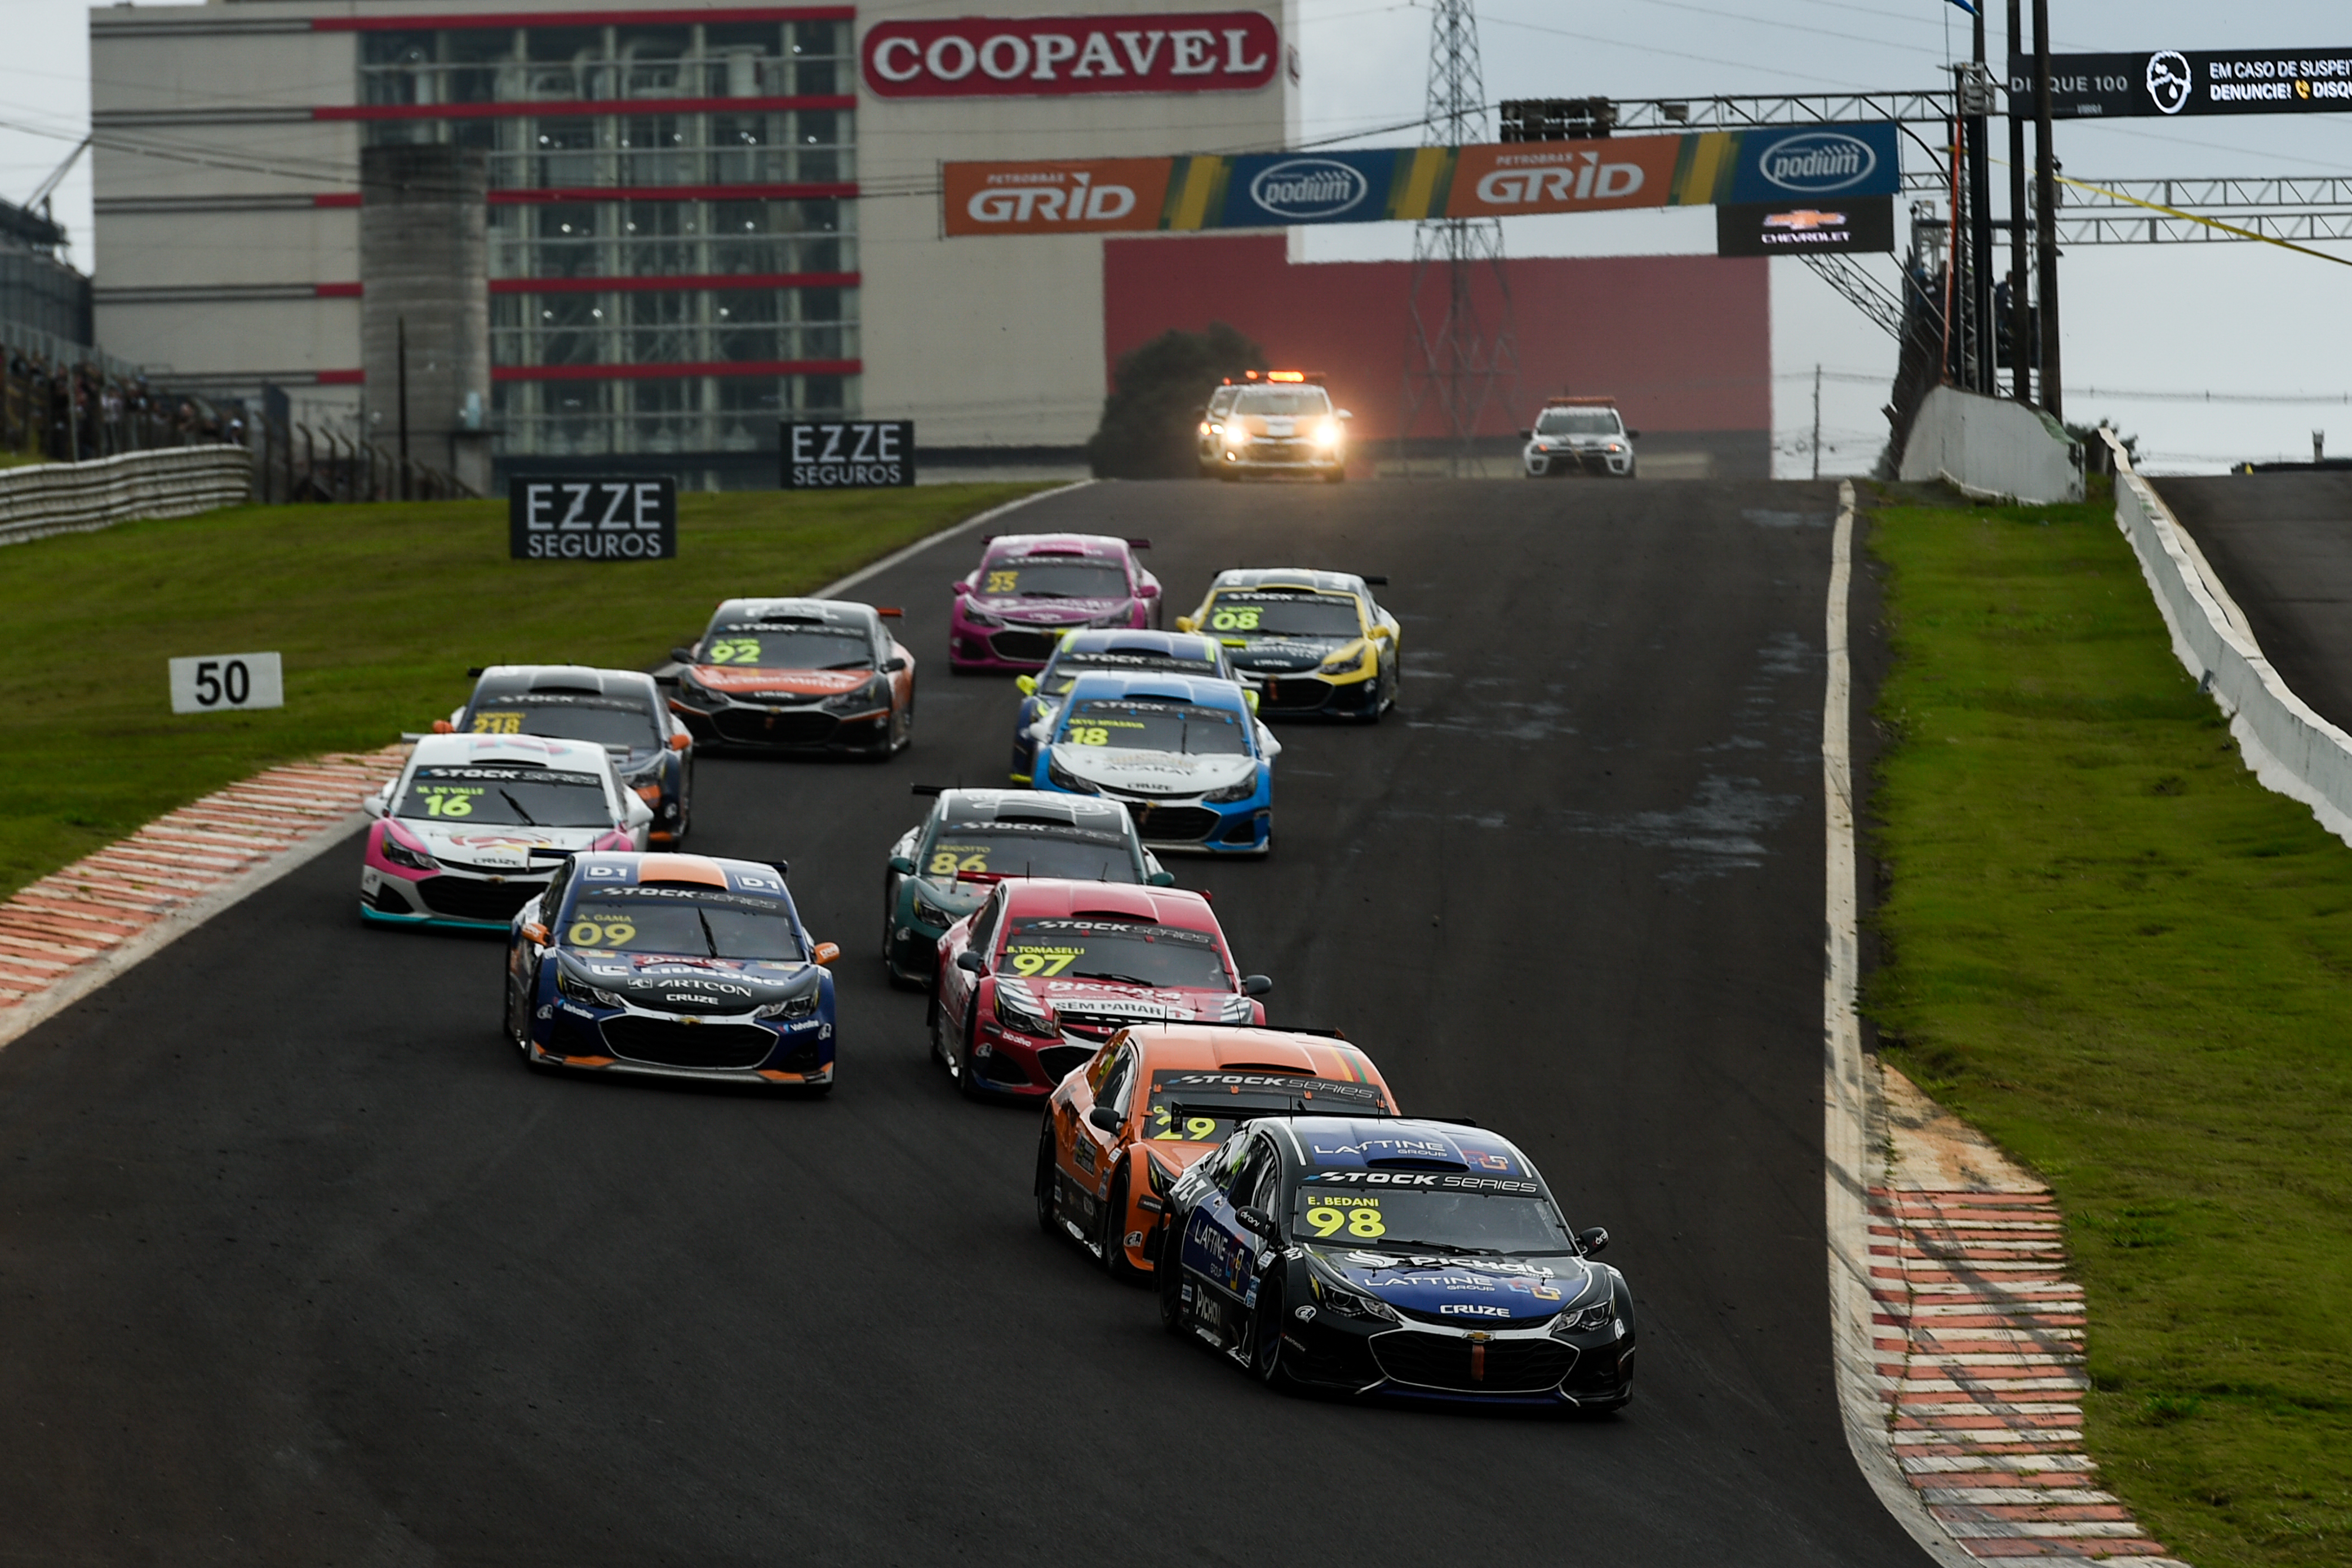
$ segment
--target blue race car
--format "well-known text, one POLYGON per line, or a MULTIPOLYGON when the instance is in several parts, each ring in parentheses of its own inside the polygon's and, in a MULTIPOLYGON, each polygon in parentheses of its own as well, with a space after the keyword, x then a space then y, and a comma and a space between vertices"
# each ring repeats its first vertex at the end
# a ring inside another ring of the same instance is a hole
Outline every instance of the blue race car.
POLYGON ((1013 783, 1030 784, 1037 745, 1051 729, 1054 716, 1077 674, 1089 671, 1134 674, 1166 673, 1224 680, 1238 680, 1223 645, 1213 636, 1119 628, 1083 630, 1066 633, 1041 671, 1018 677, 1015 684, 1024 695, 1016 723, 1010 773, 1013 783))
POLYGON ((583 852, 565 859, 543 893, 522 906, 510 925, 503 1029, 530 1066, 708 1079, 824 1092, 835 1082, 835 1019, 834 979, 824 967, 839 955, 835 944, 812 942, 786 889, 783 865, 691 854, 583 852))
POLYGON ((1125 803, 1145 844, 1154 850, 1263 855, 1271 850, 1272 763, 1281 746, 1256 718, 1246 693, 1235 682, 1172 675, 1125 675, 1087 673, 1074 682, 1039 748, 1039 790, 1102 797, 1125 803))

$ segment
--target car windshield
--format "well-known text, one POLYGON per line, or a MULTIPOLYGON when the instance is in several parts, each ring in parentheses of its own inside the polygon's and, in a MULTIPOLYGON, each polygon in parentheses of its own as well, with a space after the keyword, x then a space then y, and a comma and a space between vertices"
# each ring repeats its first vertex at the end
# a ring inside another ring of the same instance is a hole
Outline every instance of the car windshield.
POLYGON ((1067 711, 1059 737, 1064 743, 1084 747, 1197 755, 1234 756, 1249 754, 1248 736, 1244 725, 1246 716, 1237 711, 1186 703, 1095 698, 1076 704, 1067 711))
POLYGON ((1140 880, 1135 854, 1123 835, 1074 827, 984 821, 943 823, 926 846, 919 860, 924 875, 949 880, 962 874, 1023 877, 1046 877, 1134 883, 1140 880))
POLYGON ((994 559, 985 563, 980 575, 979 593, 985 597, 1110 600, 1129 597, 1129 582, 1122 564, 1108 559, 1074 556, 994 559))
POLYGON ((1156 1141, 1217 1143, 1228 1136, 1241 1123, 1257 1115, 1350 1112, 1379 1113, 1390 1106, 1373 1084, 1250 1071, 1172 1071, 1153 1073, 1147 1106, 1145 1137, 1156 1141))
POLYGON ((642 748, 660 747, 662 738, 652 714, 644 706, 609 698, 530 696, 486 698, 473 711, 465 727, 473 733, 516 734, 591 742, 608 747, 642 748))
POLYGON ((1226 590, 1215 594, 1201 629, 1218 636, 1266 636, 1355 637, 1363 634, 1359 607, 1352 596, 1315 592, 1265 592, 1226 590))
POLYGON ((791 961, 805 958, 786 907, 772 900, 708 889, 643 885, 586 892, 577 900, 560 936, 565 946, 577 949, 750 960, 791 961))
POLYGON ((1617 413, 1612 410, 1547 408, 1536 425, 1536 434, 1541 435, 1614 435, 1620 434, 1622 428, 1617 413))
POLYGON ((1055 655, 1049 673, 1040 682, 1041 688, 1056 695, 1066 695, 1079 674, 1089 671, 1103 670, 1140 673, 1168 673, 1211 678, 1224 678, 1224 672, 1213 661, 1171 654, 1099 652, 1066 652, 1055 655))
POLYGON ((612 827, 614 820, 599 775, 534 768, 490 766, 418 767, 412 775, 394 814, 467 826, 612 827))
POLYGON ((864 669, 874 667, 873 644, 866 630, 851 625, 807 621, 792 622, 751 622, 715 624, 705 636, 701 662, 706 664, 794 669, 839 670, 864 669))
POLYGON ((1236 401, 1234 412, 1243 414, 1278 417, 1305 417, 1329 413, 1330 408, 1328 395, 1321 387, 1274 388, 1253 387, 1242 392, 1236 401))
MULTIPOLYGON (((1554 1204, 1545 1196, 1387 1186, 1372 1190, 1324 1186, 1311 1180, 1299 1187, 1294 1205, 1290 1232, 1297 1239, 1380 1249, 1451 1253, 1559 1254, 1577 1251, 1571 1232, 1554 1204)), ((1378 1176, 1402 1173, 1371 1172, 1378 1176)))
POLYGON ((1104 980, 1146 987, 1230 990, 1234 986, 1214 936, 1209 933, 1144 923, 1096 919, 1042 917, 1014 921, 996 964, 997 972, 1048 980, 1104 980))

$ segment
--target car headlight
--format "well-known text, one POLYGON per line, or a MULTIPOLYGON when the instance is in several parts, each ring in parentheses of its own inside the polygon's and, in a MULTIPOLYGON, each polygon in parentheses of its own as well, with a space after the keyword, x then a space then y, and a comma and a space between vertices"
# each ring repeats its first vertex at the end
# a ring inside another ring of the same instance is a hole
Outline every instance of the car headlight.
POLYGON ((816 1012, 819 998, 817 989, 813 989, 756 1009, 752 1015, 755 1019, 795 1020, 810 1018, 816 1012))
POLYGON ((1310 1284, 1319 1308, 1339 1316, 1366 1321, 1398 1322, 1401 1319, 1395 1310, 1377 1299, 1317 1272, 1310 1272, 1310 1284))
POLYGON ((976 603, 968 599, 961 604, 963 618, 974 625, 992 627, 1004 624, 1002 618, 982 608, 976 603))
POLYGON ((383 855, 390 862, 411 869, 427 872, 439 871, 438 862, 428 853, 406 845, 387 824, 382 836, 381 846, 383 855))
POLYGON ((838 712, 853 712, 889 704, 887 676, 877 675, 856 687, 826 699, 822 706, 828 710, 838 712))
POLYGON ((1225 444, 1230 447, 1238 448, 1245 446, 1250 444, 1252 438, 1250 433, 1244 424, 1237 420, 1225 427, 1222 434, 1225 444))
POLYGON ((1230 786, 1207 792, 1202 796, 1204 801, 1212 803, 1232 803, 1248 800, 1257 792, 1258 779, 1254 774, 1230 786))
POLYGON ((1601 1292, 1597 1301, 1572 1307, 1554 1321, 1553 1332, 1557 1333, 1580 1333, 1606 1329, 1616 1320, 1616 1308, 1613 1285, 1605 1279, 1601 1281, 1601 1292))
POLYGON ((912 915, 915 922, 923 925, 939 927, 941 931, 962 918, 961 915, 933 902, 919 892, 911 897, 912 915))
POLYGON ((1363 669, 1373 655, 1368 643, 1359 645, 1353 652, 1336 654, 1326 660, 1319 668, 1319 673, 1326 674, 1345 674, 1356 673, 1363 669))
POLYGON ((1038 1037, 1054 1037, 1058 1035, 1058 1030, 1047 1009, 1032 1010, 1030 998, 1000 985, 995 996, 994 1009, 998 1021, 1008 1029, 1022 1034, 1038 1037))
POLYGON ((557 973, 557 988, 560 994, 576 1002, 588 1003, 616 1009, 626 1006, 625 999, 614 992, 588 985, 560 967, 557 973))
POLYGON ((1099 787, 1072 773, 1062 765, 1058 756, 1058 747, 1048 747, 1046 754, 1047 777, 1055 787, 1072 792, 1089 795, 1099 795, 1099 787))
POLYGON ((1342 430, 1339 422, 1335 419, 1326 421, 1317 427, 1313 438, 1316 445, 1326 448, 1334 448, 1339 444, 1342 435, 1342 430))
POLYGON ((1619 453, 1624 450, 1621 443, 1612 442, 1606 444, 1606 451, 1612 454, 1619 453))

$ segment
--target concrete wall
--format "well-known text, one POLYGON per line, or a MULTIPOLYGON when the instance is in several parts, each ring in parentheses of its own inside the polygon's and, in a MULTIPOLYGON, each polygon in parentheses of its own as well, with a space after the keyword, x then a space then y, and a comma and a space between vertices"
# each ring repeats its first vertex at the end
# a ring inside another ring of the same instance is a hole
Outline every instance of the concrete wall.
POLYGON ((477 493, 488 494, 490 483, 488 428, 491 388, 488 325, 486 165, 482 154, 445 144, 371 147, 362 152, 361 267, 366 423, 370 439, 420 464, 444 469, 477 493))
POLYGON ((1904 481, 1946 480, 1979 497, 2004 497, 2034 505, 2083 499, 2083 451, 2049 415, 2013 401, 1988 397, 1941 385, 1929 392, 1914 422, 1898 476, 1904 481))
POLYGON ((2116 465, 2116 525, 2131 542, 2168 626, 2176 656, 2227 716, 2247 765, 2265 787, 2305 803, 2326 830, 2352 844, 2352 735, 2320 716, 2293 692, 2262 652, 2242 612, 2155 489, 2135 473, 2121 444, 2106 434, 2116 465))

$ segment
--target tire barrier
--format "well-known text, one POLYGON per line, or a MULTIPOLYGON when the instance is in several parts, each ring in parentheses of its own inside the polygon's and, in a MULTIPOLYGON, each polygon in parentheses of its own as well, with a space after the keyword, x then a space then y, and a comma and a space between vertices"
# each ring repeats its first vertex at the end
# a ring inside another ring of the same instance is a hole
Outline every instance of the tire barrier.
POLYGON ((40 464, 0 471, 0 546, 60 534, 97 530, 129 519, 183 517, 249 501, 252 490, 252 456, 243 448, 224 444, 137 452, 89 462, 40 464))
POLYGON ((2352 735, 2323 717, 2292 691, 2261 650, 2242 613, 2188 533, 2147 481, 2137 475, 2114 433, 2101 430, 2115 462, 2116 525, 2130 541, 2169 632, 2175 656, 2224 712, 2249 767, 2265 787, 2308 805, 2324 828, 2352 844, 2352 735))

